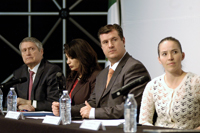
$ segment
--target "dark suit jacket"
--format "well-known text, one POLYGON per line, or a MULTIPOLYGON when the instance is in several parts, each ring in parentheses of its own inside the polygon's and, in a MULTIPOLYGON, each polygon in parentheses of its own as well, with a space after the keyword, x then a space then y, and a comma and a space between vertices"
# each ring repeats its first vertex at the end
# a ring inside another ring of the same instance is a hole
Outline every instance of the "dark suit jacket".
MULTIPOLYGON (((56 76, 57 72, 62 72, 60 67, 47 61, 43 59, 42 60, 39 67, 37 72, 35 78, 32 89, 31 96, 31 100, 37 100, 37 106, 36 110, 40 110, 40 111, 44 110, 46 111, 50 111, 52 110, 51 107, 53 101, 59 101, 59 92, 57 87, 57 83, 56 76)), ((27 81, 21 84, 16 85, 15 88, 16 92, 18 97, 25 99, 28 99, 29 79, 29 75, 28 68, 26 64, 23 65, 13 73, 14 75, 14 79, 25 77, 27 78, 27 81)), ((64 84, 66 84, 66 81, 64 77, 63 78, 64 84)))
MULTIPOLYGON (((89 98, 91 93, 93 92, 95 85, 96 80, 96 76, 98 75, 100 71, 99 70, 95 70, 97 71, 94 71, 91 75, 87 80, 88 81, 82 82, 79 81, 72 92, 71 97, 72 106, 73 105, 81 104, 83 103, 89 98)), ((75 82, 78 77, 77 75, 73 80, 66 83, 66 88, 68 91, 69 94, 75 82)))
MULTIPOLYGON (((96 83, 94 91, 88 100, 88 102, 91 106, 95 108, 95 118, 100 119, 106 119, 123 118, 124 116, 124 100, 123 96, 120 96, 114 99, 112 98, 111 94, 120 88, 142 76, 149 76, 149 80, 150 78, 149 74, 143 64, 137 60, 133 59, 127 52, 118 65, 110 81, 106 90, 105 89, 106 84, 107 80, 107 76, 109 67, 106 68, 100 72, 96 79, 96 83)), ((133 88, 129 91, 129 93, 133 93, 139 107, 140 105, 143 91, 147 83, 146 81, 145 83, 144 83, 133 88)), ((82 105, 73 106, 72 109, 72 116, 80 116, 80 108, 84 106, 84 104, 80 104, 82 105)))

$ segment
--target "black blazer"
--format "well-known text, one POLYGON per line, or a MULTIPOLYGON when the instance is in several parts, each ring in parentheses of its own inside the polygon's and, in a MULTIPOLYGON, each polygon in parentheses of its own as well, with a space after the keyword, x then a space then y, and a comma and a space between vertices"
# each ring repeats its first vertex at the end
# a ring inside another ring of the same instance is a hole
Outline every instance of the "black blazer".
MULTIPOLYGON (((83 83, 79 81, 78 82, 73 91, 72 92, 71 97, 71 101, 72 105, 82 104, 83 103, 89 98, 91 93, 93 92, 95 85, 96 80, 96 76, 99 74, 100 70, 95 70, 87 80, 88 81, 83 82, 83 83)), ((73 80, 66 83, 66 88, 68 91, 69 94, 75 82, 78 77, 76 76, 73 80)))
MULTIPOLYGON (((37 100, 37 108, 34 110, 40 110, 40 111, 44 110, 46 111, 50 111, 52 110, 51 107, 53 101, 59 101, 59 92, 57 86, 56 76, 57 72, 62 72, 61 68, 55 64, 51 63, 46 60, 42 59, 42 60, 39 67, 37 72, 35 78, 32 89, 31 96, 31 100, 37 100)), ((26 64, 23 65, 13 73, 14 75, 14 79, 17 79, 22 77, 26 77, 27 79, 27 81, 21 84, 17 84, 15 87, 16 92, 18 97, 25 99, 28 99, 29 79, 29 75, 28 68, 26 64)), ((65 85, 66 84, 66 80, 63 75, 63 79, 65 85)))
MULTIPOLYGON (((149 76, 149 80, 150 78, 149 73, 141 62, 133 58, 127 52, 118 65, 106 89, 105 90, 107 80, 107 76, 109 69, 109 67, 103 69, 97 77, 96 79, 96 83, 95 88, 93 92, 88 100, 88 102, 94 109, 95 107, 95 118, 98 119, 116 119, 123 118, 124 116, 124 104, 125 100, 122 95, 118 97, 114 99, 113 99, 111 94, 120 88, 129 83, 142 76, 149 76)), ((139 107, 141 105, 140 104, 144 88, 148 82, 146 82, 133 88, 129 91, 129 93, 133 93, 136 100, 138 104, 139 107)), ((80 111, 81 107, 86 106, 83 104, 79 104, 81 105, 72 106, 72 116, 80 116, 80 111)))

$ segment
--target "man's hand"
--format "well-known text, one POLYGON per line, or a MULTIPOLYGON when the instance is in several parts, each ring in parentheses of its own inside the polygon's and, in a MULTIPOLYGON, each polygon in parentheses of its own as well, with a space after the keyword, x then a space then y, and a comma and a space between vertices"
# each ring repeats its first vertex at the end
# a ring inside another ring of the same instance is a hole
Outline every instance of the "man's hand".
POLYGON ((26 105, 28 104, 24 105, 19 105, 18 108, 20 110, 26 110, 31 111, 35 111, 35 108, 31 105, 26 105))
POLYGON ((55 116, 59 116, 59 102, 53 102, 52 105, 52 109, 53 113, 55 116))
POLYGON ((85 101, 86 106, 85 106, 81 108, 80 113, 83 119, 84 118, 89 118, 90 111, 92 107, 89 105, 87 101, 85 101))
POLYGON ((22 105, 31 105, 31 100, 26 100, 21 98, 17 98, 17 106, 22 105))
POLYGON ((31 111, 35 111, 35 109, 31 104, 31 100, 26 100, 21 98, 17 98, 17 105, 19 110, 26 110, 31 111))

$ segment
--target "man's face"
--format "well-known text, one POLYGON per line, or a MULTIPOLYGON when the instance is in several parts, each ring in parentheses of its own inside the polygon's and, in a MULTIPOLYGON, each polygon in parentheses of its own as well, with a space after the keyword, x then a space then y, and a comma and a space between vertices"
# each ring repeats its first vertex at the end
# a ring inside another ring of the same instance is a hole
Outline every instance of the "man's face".
POLYGON ((21 50, 20 48, 22 56, 22 57, 25 64, 32 69, 33 68, 42 60, 43 56, 43 50, 42 48, 39 52, 39 50, 35 44, 36 43, 30 42, 23 42, 21 45, 21 50))
POLYGON ((120 60, 123 56, 126 50, 125 49, 125 38, 121 39, 118 34, 118 33, 114 28, 111 32, 103 34, 100 35, 101 47, 105 55, 111 63, 111 65, 112 65, 120 60))

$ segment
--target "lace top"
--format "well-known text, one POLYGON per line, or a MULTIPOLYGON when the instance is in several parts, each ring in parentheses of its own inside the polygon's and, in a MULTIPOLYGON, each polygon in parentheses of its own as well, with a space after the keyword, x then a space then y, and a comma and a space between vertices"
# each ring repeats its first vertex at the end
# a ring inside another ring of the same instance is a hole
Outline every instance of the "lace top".
POLYGON ((200 124, 200 76, 197 75, 189 72, 185 76, 182 81, 177 88, 173 89, 169 88, 166 84, 164 80, 164 74, 154 79, 148 83, 144 91, 141 104, 139 122, 141 124, 148 125, 152 125, 152 122, 155 109, 156 111, 158 116, 156 121, 155 126, 159 126, 166 127, 184 129, 192 129, 197 128, 200 124))

